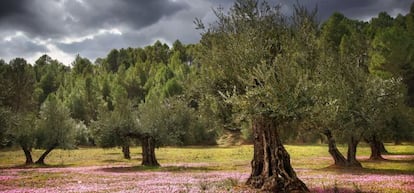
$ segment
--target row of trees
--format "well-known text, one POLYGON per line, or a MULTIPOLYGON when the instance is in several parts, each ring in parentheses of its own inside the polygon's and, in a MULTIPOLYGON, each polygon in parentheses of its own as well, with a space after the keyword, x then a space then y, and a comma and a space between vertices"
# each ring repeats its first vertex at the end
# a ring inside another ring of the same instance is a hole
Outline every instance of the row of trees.
POLYGON ((25 152, 27 165, 33 163, 30 150, 41 147, 45 152, 36 163, 43 163, 46 156, 55 148, 73 148, 79 145, 98 145, 102 147, 121 147, 125 158, 130 158, 129 147, 136 144, 141 145, 143 154, 142 165, 159 165, 155 155, 155 148, 161 145, 213 144, 223 130, 243 129, 254 145, 251 175, 247 183, 256 188, 281 192, 308 191, 307 187, 296 175, 290 164, 289 155, 282 142, 294 139, 311 139, 315 136, 325 135, 335 165, 346 167, 362 167, 356 156, 357 146, 362 141, 369 143, 372 150, 372 159, 380 159, 384 140, 399 142, 413 139, 414 69, 414 6, 410 13, 392 18, 386 13, 381 13, 369 22, 351 20, 337 12, 321 25, 317 21, 317 10, 310 11, 298 5, 291 16, 286 16, 278 6, 271 6, 265 2, 253 0, 238 0, 228 12, 216 10, 217 21, 206 27, 201 20, 196 20, 197 27, 202 30, 202 38, 198 44, 186 46, 177 41, 170 47, 159 42, 147 47, 113 50, 104 58, 99 58, 94 63, 78 55, 70 68, 44 54, 32 66, 19 57, 7 63, 0 61, 0 139, 3 145, 17 144, 25 152), (336 141, 349 144, 346 157, 336 147, 336 141))
POLYGON ((43 163, 47 154, 55 148, 73 148, 79 145, 98 145, 102 147, 122 147, 125 158, 130 158, 129 151, 129 145, 141 144, 144 152, 151 152, 144 155, 143 164, 150 165, 157 165, 154 153, 154 148, 160 145, 181 145, 214 144, 216 135, 215 126, 208 116, 203 116, 197 109, 196 101, 191 102, 184 92, 187 88, 186 84, 192 77, 196 77, 195 67, 190 65, 192 60, 191 54, 192 46, 184 46, 177 40, 171 49, 165 44, 158 42, 145 48, 112 50, 105 59, 97 59, 94 65, 88 59, 77 56, 71 68, 64 65, 46 55, 39 58, 34 65, 30 65, 24 59, 18 58, 6 63, 2 60, 0 64, 1 96, 1 146, 19 145, 26 155, 26 164, 34 163, 30 152, 34 148, 43 148, 47 150, 36 163, 43 163))

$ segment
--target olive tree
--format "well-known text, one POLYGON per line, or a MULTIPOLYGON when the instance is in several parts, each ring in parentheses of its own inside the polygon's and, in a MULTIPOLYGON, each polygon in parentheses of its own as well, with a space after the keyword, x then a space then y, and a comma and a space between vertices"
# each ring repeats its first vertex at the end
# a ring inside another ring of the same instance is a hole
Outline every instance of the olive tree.
POLYGON ((45 151, 39 158, 35 163, 38 164, 43 164, 46 157, 51 151, 57 148, 73 148, 75 141, 75 129, 76 125, 74 120, 70 117, 70 113, 68 108, 52 93, 42 105, 40 112, 39 118, 36 123, 37 130, 36 134, 37 142, 36 144, 38 148, 44 148, 45 151))
MULTIPOLYGON (((291 129, 291 123, 297 122, 306 117, 312 102, 312 78, 318 57, 316 53, 316 40, 317 24, 315 20, 315 12, 311 12, 297 5, 294 15, 291 20, 282 14, 280 7, 271 7, 266 2, 250 0, 238 0, 227 14, 220 10, 216 10, 217 22, 213 23, 204 32, 201 42, 203 55, 201 59, 205 75, 210 78, 212 83, 222 84, 224 89, 218 90, 235 108, 239 109, 242 115, 251 119, 254 139, 254 154, 251 162, 252 172, 246 184, 264 190, 278 192, 310 192, 305 184, 299 179, 291 165, 289 154, 283 146, 280 135, 282 130, 291 129), (223 80, 221 83, 216 80, 223 80)), ((199 27, 203 27, 203 23, 199 23, 199 27)))
POLYGON ((36 132, 33 123, 35 119, 36 110, 35 91, 35 74, 32 66, 23 59, 21 58, 17 58, 10 61, 8 65, 3 63, 1 66, 1 93, 0 99, 3 106, 10 111, 11 115, 9 120, 9 126, 6 132, 8 136, 13 142, 21 147, 26 157, 26 164, 32 164, 33 162, 31 151, 35 143, 35 138, 33 134, 36 132))
POLYGON ((129 159, 131 158, 129 149, 130 145, 130 138, 129 133, 136 128, 137 123, 136 112, 137 111, 133 104, 131 100, 128 99, 128 95, 127 90, 117 84, 112 84, 113 87, 111 92, 113 99, 114 108, 110 109, 106 107, 101 107, 98 112, 97 121, 92 121, 92 125, 94 136, 98 145, 105 148, 114 147, 118 146, 122 147, 124 158, 129 159))
POLYGON ((155 155, 155 148, 164 145, 179 145, 182 141, 184 136, 189 133, 190 129, 195 126, 197 121, 194 115, 194 111, 190 108, 182 101, 176 98, 168 98, 170 99, 160 100, 155 99, 147 101, 139 106, 138 123, 138 127, 136 131, 140 136, 143 156, 142 165, 159 165, 155 155))

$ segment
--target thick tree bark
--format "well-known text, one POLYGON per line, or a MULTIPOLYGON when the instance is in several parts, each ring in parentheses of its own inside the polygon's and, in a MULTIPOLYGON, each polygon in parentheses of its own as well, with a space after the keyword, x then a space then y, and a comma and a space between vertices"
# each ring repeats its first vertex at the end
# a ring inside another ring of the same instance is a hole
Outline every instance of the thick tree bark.
POLYGON ((45 163, 44 161, 47 156, 52 150, 56 148, 56 145, 55 145, 53 146, 52 146, 45 151, 39 158, 35 163, 37 164, 44 165, 45 163))
POLYGON ((155 141, 152 137, 148 136, 144 136, 141 141, 142 145, 142 165, 149 166, 159 166, 161 165, 157 162, 155 154, 155 141))
POLYGON ((30 149, 25 147, 22 147, 22 149, 24 152, 26 160, 25 164, 28 165, 33 164, 33 161, 30 149))
MULTIPOLYGON (((383 147, 383 143, 377 139, 375 135, 373 135, 371 139, 368 141, 370 146, 371 151, 370 160, 384 160, 384 158, 382 156, 381 148, 383 147)), ((385 147, 384 148, 385 150, 385 147)))
POLYGON ((380 153, 381 152, 383 154, 389 154, 389 153, 385 147, 383 142, 379 142, 380 153))
POLYGON ((259 188, 265 191, 278 192, 309 192, 309 190, 306 186, 297 176, 290 163, 290 157, 288 153, 281 142, 277 129, 275 120, 267 116, 257 116, 253 121, 254 151, 254 157, 251 162, 252 172, 246 184, 255 188, 259 188))
POLYGON ((347 161, 345 157, 343 155, 338 149, 336 145, 336 142, 332 135, 331 131, 328 129, 327 128, 324 132, 324 135, 326 135, 328 142, 329 152, 332 157, 334 160, 334 166, 340 167, 344 167, 347 166, 347 161))
POLYGON ((356 159, 357 146, 359 142, 360 141, 356 140, 353 136, 351 136, 348 143, 347 161, 348 166, 351 167, 362 167, 361 163, 356 159))
POLYGON ((123 155, 125 159, 131 159, 130 152, 130 146, 128 145, 123 145, 122 148, 123 155))

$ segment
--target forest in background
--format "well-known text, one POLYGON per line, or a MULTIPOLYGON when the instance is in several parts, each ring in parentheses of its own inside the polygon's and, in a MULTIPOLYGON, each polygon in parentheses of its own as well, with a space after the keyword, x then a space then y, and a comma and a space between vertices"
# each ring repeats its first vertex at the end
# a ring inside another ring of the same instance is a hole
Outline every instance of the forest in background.
POLYGON ((108 55, 93 62, 78 55, 69 67, 46 55, 42 56, 32 65, 22 58, 16 58, 7 63, 0 59, 0 147, 18 146, 25 152, 27 165, 34 162, 30 152, 34 148, 45 149, 45 153, 35 162, 41 164, 49 153, 56 148, 70 149, 81 146, 122 147, 125 158, 130 158, 129 146, 142 145, 143 153, 143 165, 158 165, 154 150, 158 146, 213 145, 226 133, 241 133, 245 141, 257 143, 257 134, 265 127, 276 128, 279 133, 267 133, 271 136, 280 136, 281 142, 300 143, 314 143, 322 140, 329 144, 329 151, 337 165, 361 166, 355 156, 358 143, 365 142, 371 145, 373 159, 381 158, 381 143, 386 142, 398 143, 414 141, 413 119, 414 95, 414 3, 408 15, 399 15, 394 18, 383 11, 368 22, 349 19, 337 12, 320 25, 317 21, 315 12, 297 6, 292 16, 284 16, 278 8, 247 1, 238 1, 228 13, 216 9, 217 22, 206 26, 199 20, 194 20, 203 35, 198 44, 184 45, 178 39, 171 47, 158 41, 152 45, 140 48, 113 49, 108 55), (348 154, 346 158, 336 150, 335 142, 348 143, 348 154))

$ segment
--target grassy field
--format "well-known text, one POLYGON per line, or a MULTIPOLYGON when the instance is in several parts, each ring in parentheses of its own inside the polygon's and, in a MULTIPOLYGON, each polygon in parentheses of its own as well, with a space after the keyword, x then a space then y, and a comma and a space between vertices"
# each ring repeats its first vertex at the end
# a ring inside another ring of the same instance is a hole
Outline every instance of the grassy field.
MULTIPOLYGON (((180 148, 170 147, 157 149, 156 154, 162 167, 158 168, 144 167, 140 166, 141 158, 141 148, 131 148, 132 160, 123 159, 120 149, 81 148, 74 150, 55 150, 46 159, 47 167, 34 167, 28 168, 20 167, 24 160, 24 156, 21 150, 0 150, 0 192, 257 192, 243 185, 250 173, 250 163, 252 156, 253 147, 248 145, 232 147, 186 147, 180 148)), ((378 162, 368 161, 369 148, 362 146, 358 149, 358 158, 362 162, 364 169, 350 170, 343 170, 327 168, 333 163, 328 153, 326 145, 286 145, 291 157, 292 164, 299 176, 313 192, 362 192, 414 192, 414 145, 402 145, 398 146, 386 145, 391 154, 384 156, 387 160, 378 162)), ((42 151, 36 150, 32 154, 35 160, 42 151)), ((340 151, 345 151, 345 147, 340 147, 340 151)))

